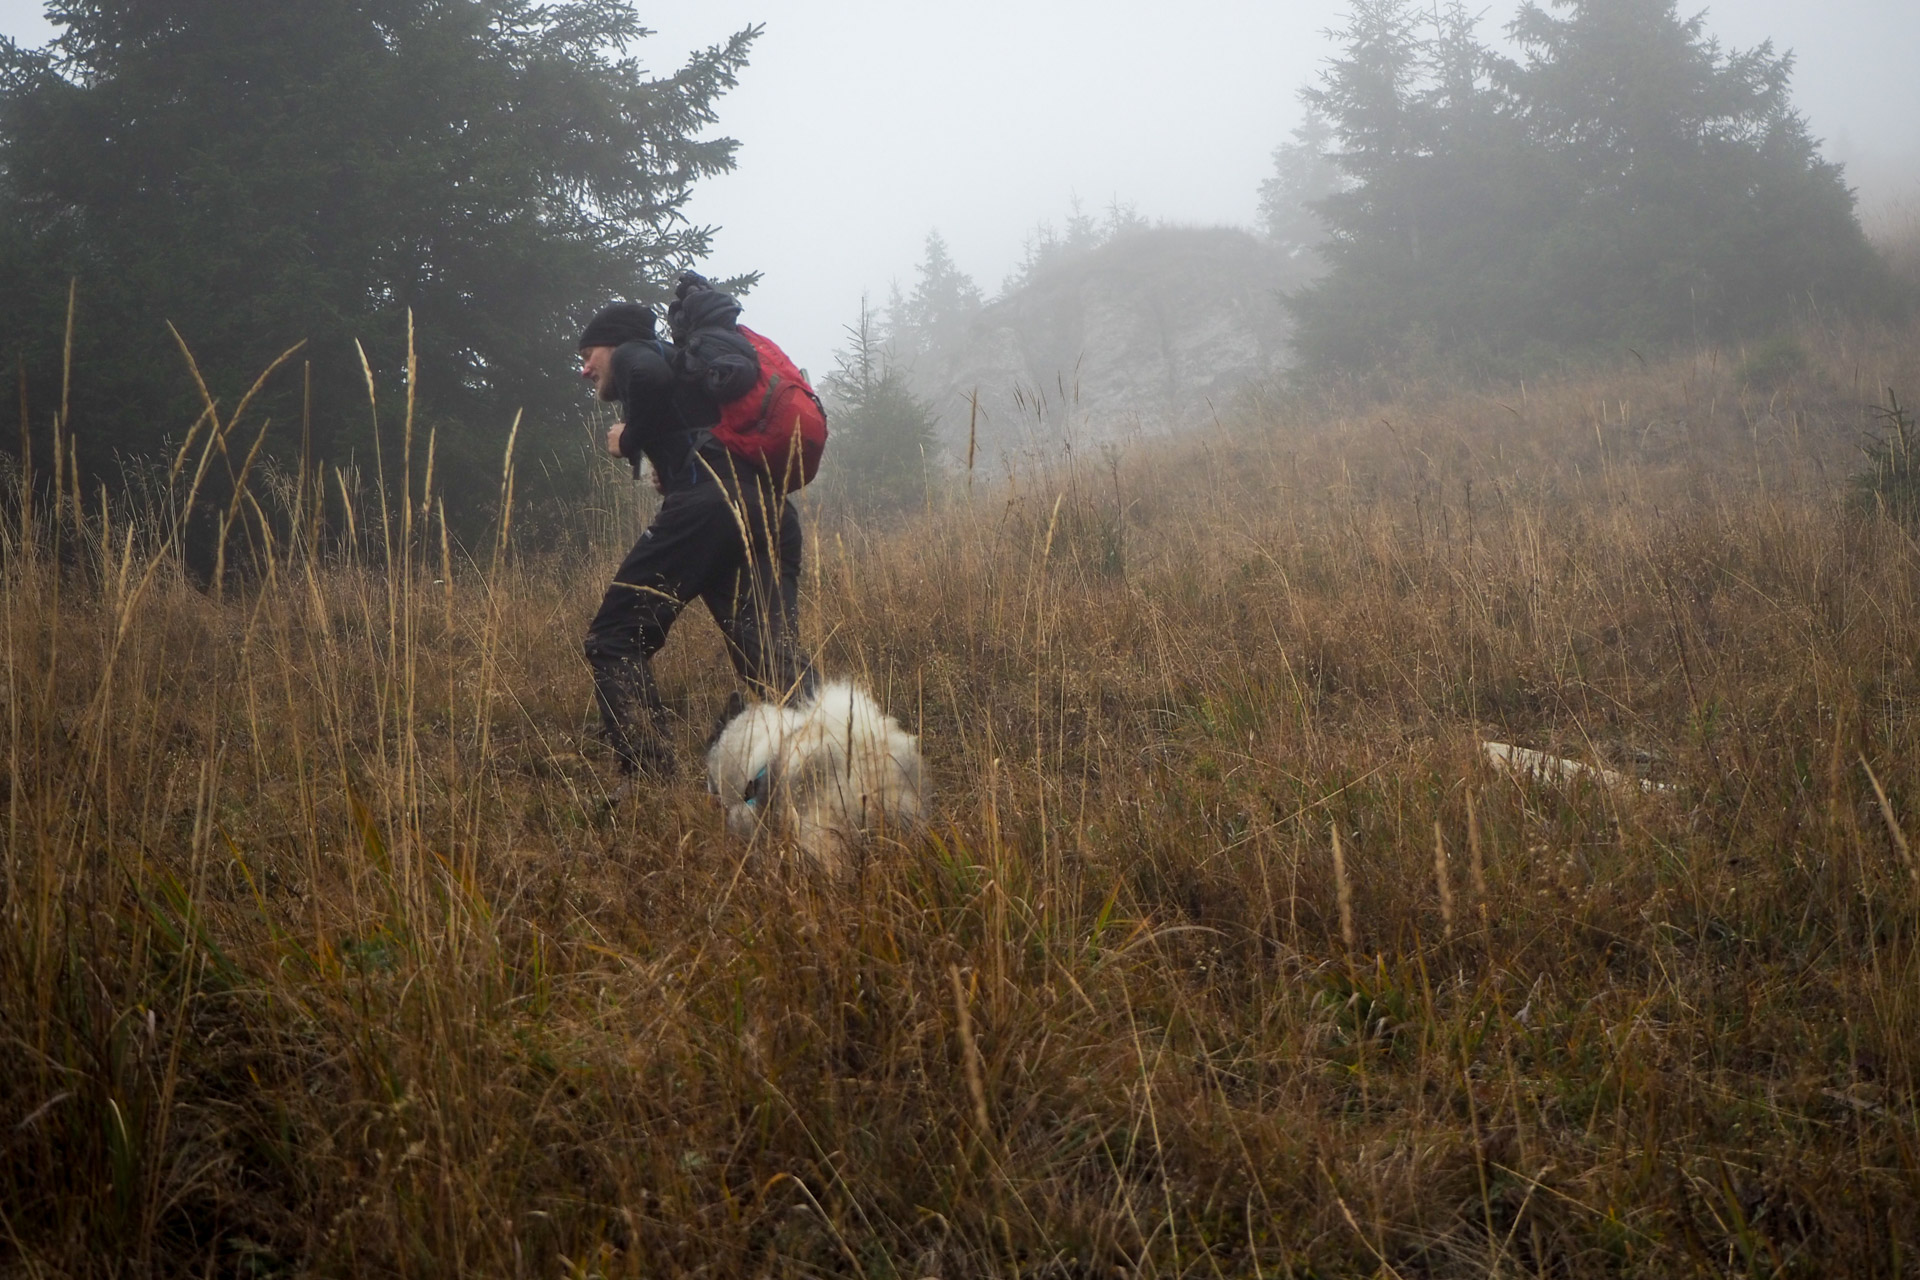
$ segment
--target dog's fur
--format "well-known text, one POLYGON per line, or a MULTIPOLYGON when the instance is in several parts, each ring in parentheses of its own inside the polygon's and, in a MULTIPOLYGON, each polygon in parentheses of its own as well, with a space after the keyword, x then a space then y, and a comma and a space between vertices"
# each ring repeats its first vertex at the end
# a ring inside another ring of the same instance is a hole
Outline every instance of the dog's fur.
POLYGON ((928 797, 917 739, 881 710, 867 693, 844 680, 822 686, 810 700, 789 704, 761 703, 748 706, 725 725, 706 756, 709 787, 726 809, 729 830, 747 839, 765 822, 787 833, 802 853, 829 870, 839 870, 863 837, 876 832, 907 834, 921 824, 928 797))

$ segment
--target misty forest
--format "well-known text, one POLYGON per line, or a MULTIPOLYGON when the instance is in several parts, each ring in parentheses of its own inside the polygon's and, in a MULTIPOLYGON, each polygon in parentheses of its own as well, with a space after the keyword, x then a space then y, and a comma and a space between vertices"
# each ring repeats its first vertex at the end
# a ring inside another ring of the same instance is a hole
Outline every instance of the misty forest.
POLYGON ((805 526, 798 639, 823 673, 858 683, 918 739, 931 789, 924 822, 870 831, 840 864, 811 859, 766 807, 750 839, 732 831, 700 768, 735 695, 733 636, 689 616, 653 662, 678 776, 620 781, 580 642, 616 564, 675 493, 598 447, 617 415, 579 383, 582 322, 615 298, 666 310, 691 269, 747 302, 781 285, 768 263, 718 262, 693 194, 753 161, 728 135, 728 101, 772 36, 753 25, 657 73, 644 13, 625 0, 316 0, 266 5, 55 0, 43 48, 0 39, 0 404, 0 653, 0 1275, 77 1276, 1908 1276, 1920 1260, 1920 437, 1920 220, 1871 219, 1794 102, 1794 59, 1770 43, 1735 50, 1672 0, 1528 0, 1514 8, 1347 0, 1236 227, 1158 219, 1151 190, 1037 209, 1018 267, 999 283, 972 279, 940 226, 846 317, 834 366, 815 377, 831 433, 818 480, 786 498, 805 526))

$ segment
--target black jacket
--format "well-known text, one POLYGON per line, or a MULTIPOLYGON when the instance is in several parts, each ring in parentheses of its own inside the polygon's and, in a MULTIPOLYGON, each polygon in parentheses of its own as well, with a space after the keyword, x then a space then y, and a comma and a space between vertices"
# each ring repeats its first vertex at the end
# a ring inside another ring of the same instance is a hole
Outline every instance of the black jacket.
MULTIPOLYGON (((670 327, 680 355, 682 377, 705 393, 716 407, 749 392, 761 376, 758 357, 750 341, 736 328, 741 305, 730 295, 709 289, 697 289, 680 300, 669 311, 670 327)), ((712 419, 703 425, 711 427, 718 416, 716 409, 712 419)))
MULTIPOLYGON (((707 435, 718 422, 722 405, 751 391, 760 378, 759 359, 749 340, 734 326, 741 307, 731 295, 699 289, 674 307, 676 344, 647 340, 625 343, 613 353, 614 386, 626 423, 619 450, 637 469, 640 457, 646 457, 667 492, 698 482, 704 471, 694 455, 702 449, 717 450, 707 435)), ((725 460, 716 455, 711 461, 718 464, 725 460)))

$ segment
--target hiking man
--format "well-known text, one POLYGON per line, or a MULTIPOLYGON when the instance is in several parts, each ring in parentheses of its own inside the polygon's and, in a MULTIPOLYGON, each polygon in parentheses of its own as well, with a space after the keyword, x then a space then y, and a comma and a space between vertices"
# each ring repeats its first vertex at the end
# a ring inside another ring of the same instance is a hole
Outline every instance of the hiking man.
POLYGON ((683 607, 698 597, 719 625, 735 670, 757 696, 777 700, 814 680, 810 663, 798 648, 796 612, 803 540, 797 514, 768 475, 744 463, 711 437, 724 405, 755 388, 761 364, 752 343, 736 327, 740 303, 693 272, 681 276, 668 316, 671 343, 657 339, 653 309, 637 303, 611 303, 590 320, 580 336, 581 370, 602 401, 619 401, 624 417, 607 434, 607 451, 638 466, 645 459, 663 496, 660 507, 619 567, 585 636, 585 649, 604 730, 625 778, 613 798, 626 794, 636 774, 664 780, 675 773, 666 713, 649 666, 683 607))

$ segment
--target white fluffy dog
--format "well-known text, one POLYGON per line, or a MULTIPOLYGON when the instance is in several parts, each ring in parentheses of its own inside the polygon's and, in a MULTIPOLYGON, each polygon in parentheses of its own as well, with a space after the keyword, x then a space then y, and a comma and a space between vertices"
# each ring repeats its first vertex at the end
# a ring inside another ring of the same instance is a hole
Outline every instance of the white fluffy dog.
POLYGON ((789 833, 799 849, 825 868, 836 871, 860 838, 875 831, 907 832, 920 825, 926 803, 924 773, 916 739, 877 706, 869 694, 843 680, 823 685, 811 699, 790 704, 760 703, 749 706, 725 725, 706 756, 709 787, 726 809, 729 830, 749 839, 763 822, 789 833))

